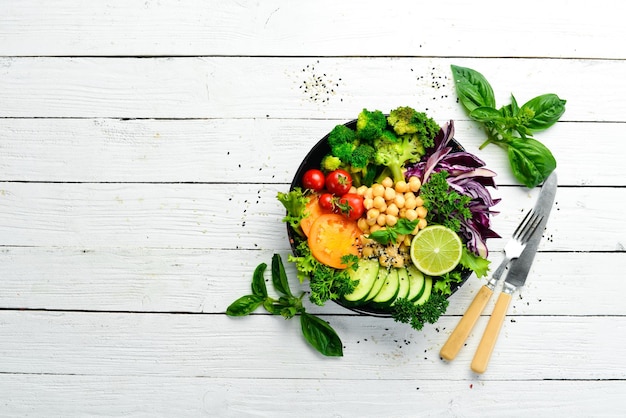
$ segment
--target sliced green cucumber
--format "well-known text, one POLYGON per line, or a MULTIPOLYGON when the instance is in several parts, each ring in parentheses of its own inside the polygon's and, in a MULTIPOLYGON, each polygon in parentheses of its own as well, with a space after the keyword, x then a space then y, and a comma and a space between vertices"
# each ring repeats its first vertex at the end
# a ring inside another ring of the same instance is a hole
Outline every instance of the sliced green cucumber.
POLYGON ((420 298, 425 288, 425 279, 424 274, 413 265, 407 266, 407 272, 409 277, 410 289, 407 298, 411 301, 415 301, 420 298))
POLYGON ((371 301, 378 293, 382 287, 389 272, 386 268, 379 268, 378 272, 377 277, 369 293, 365 299, 365 301, 371 301))
POLYGON ((391 304, 392 306, 395 302, 395 300, 402 298, 406 298, 408 294, 410 289, 410 285, 408 273, 406 268, 396 268, 399 280, 399 289, 395 299, 391 304))
POLYGON ((344 295, 344 299, 351 304, 359 304, 365 301, 371 290, 377 278, 380 265, 379 261, 375 259, 359 260, 357 270, 349 269, 348 273, 351 279, 359 281, 353 292, 347 295, 344 295))
POLYGON ((432 290, 433 281, 432 277, 428 276, 425 276, 425 288, 420 297, 415 301, 414 300, 414 305, 421 305, 425 303, 430 297, 432 290))
POLYGON ((372 305, 378 308, 386 308, 390 306, 393 302, 398 294, 399 288, 399 282, 398 269, 392 268, 389 272, 380 290, 376 295, 371 301, 372 305))

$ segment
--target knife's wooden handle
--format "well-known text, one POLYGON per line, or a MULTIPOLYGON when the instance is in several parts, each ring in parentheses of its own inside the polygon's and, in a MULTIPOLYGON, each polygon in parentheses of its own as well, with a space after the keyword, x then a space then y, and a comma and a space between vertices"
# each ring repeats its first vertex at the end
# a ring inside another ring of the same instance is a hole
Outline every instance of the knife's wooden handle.
POLYGON ((440 356, 444 359, 450 361, 454 359, 464 344, 470 333, 493 293, 489 287, 483 285, 452 333, 449 337, 447 341, 440 350, 440 356))
POLYGON ((511 294, 502 292, 499 296, 489 321, 480 342, 471 364, 471 369, 477 373, 484 373, 486 369, 498 337, 511 300, 511 294))

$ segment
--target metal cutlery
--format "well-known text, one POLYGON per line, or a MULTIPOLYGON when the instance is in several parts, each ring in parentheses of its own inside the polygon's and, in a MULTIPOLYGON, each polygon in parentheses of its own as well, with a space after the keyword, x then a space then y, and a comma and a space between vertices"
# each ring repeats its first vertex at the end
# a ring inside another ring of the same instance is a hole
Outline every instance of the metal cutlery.
MULTIPOLYGON (((452 333, 440 351, 441 358, 449 361, 454 359, 464 344, 491 297, 501 277, 507 266, 515 261, 519 256, 524 254, 529 242, 537 236, 541 237, 541 233, 536 233, 540 226, 545 226, 545 222, 554 198, 556 183, 556 174, 553 173, 544 184, 534 208, 527 213, 514 232, 511 239, 504 247, 505 257, 491 277, 487 284, 483 285, 452 333), (548 205, 547 212, 544 206, 548 205)), ((487 341, 483 345, 483 349, 487 348, 487 341)))
POLYGON ((512 265, 507 273, 502 291, 499 296, 471 364, 471 369, 477 373, 484 373, 487 367, 498 337, 512 297, 512 293, 524 285, 531 267, 554 201, 557 185, 557 174, 553 172, 544 183, 538 202, 535 208, 536 212, 542 214, 543 218, 536 233, 532 235, 521 255, 512 265))

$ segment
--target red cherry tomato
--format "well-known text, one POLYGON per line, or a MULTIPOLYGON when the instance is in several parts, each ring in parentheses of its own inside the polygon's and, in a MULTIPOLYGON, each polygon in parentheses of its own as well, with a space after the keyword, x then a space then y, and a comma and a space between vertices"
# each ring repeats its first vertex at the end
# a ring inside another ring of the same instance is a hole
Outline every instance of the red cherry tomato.
POLYGON ((358 220, 364 214, 365 210, 362 196, 354 193, 348 193, 339 198, 337 206, 341 214, 352 220, 358 220))
POLYGON ((319 206, 324 210, 329 211, 333 211, 335 208, 335 197, 330 193, 324 193, 320 195, 318 202, 319 206))
POLYGON ((346 171, 341 169, 337 169, 329 173, 326 177, 325 184, 326 188, 329 192, 338 196, 343 196, 349 191, 352 186, 352 179, 350 174, 346 171))
POLYGON ((310 169, 304 173, 302 180, 302 184, 305 189, 311 189, 315 191, 320 191, 324 188, 325 184, 325 177, 322 171, 315 169, 310 169))

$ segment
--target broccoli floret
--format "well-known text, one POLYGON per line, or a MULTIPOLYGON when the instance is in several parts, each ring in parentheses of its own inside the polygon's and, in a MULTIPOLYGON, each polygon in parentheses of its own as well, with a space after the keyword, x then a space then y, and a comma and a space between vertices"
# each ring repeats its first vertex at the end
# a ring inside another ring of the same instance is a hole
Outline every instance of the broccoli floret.
POLYGON ((342 165, 342 161, 337 157, 331 154, 327 154, 322 160, 320 166, 322 171, 329 172, 336 170, 342 165))
POLYGON ((397 135, 415 134, 422 143, 425 148, 433 147, 434 139, 440 129, 439 125, 431 118, 429 118, 424 112, 419 112, 408 106, 399 107, 391 111, 387 119, 387 121, 397 135))
POLYGON ((364 168, 373 161, 375 154, 375 149, 371 146, 362 144, 357 146, 352 153, 352 154, 348 161, 350 165, 351 165, 355 168, 363 169, 364 168))
POLYGON ((336 125, 331 131, 328 135, 327 141, 331 149, 342 144, 352 144, 356 142, 356 132, 350 128, 344 125, 336 125))
POLYGON ((371 143, 378 138, 387 126, 387 120, 384 114, 378 110, 370 111, 366 109, 363 109, 358 116, 356 126, 356 133, 359 139, 371 143))
POLYGON ((404 179, 403 167, 408 163, 417 163, 424 154, 424 147, 417 137, 412 135, 403 135, 398 137, 386 135, 380 138, 375 144, 376 151, 375 158, 376 164, 386 166, 389 170, 395 183, 404 179))

